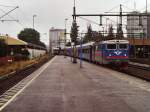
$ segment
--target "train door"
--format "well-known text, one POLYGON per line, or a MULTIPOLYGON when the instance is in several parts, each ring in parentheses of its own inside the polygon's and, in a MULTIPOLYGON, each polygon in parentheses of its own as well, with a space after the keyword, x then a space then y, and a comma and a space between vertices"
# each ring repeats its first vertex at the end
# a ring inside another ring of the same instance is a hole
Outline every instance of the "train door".
POLYGON ((105 58, 105 50, 106 46, 105 48, 106 45, 105 44, 101 44, 101 63, 104 64, 105 58))
POLYGON ((98 45, 96 45, 95 48, 95 62, 97 63, 101 62, 100 61, 99 55, 100 57, 99 53, 100 54, 98 49, 98 45))

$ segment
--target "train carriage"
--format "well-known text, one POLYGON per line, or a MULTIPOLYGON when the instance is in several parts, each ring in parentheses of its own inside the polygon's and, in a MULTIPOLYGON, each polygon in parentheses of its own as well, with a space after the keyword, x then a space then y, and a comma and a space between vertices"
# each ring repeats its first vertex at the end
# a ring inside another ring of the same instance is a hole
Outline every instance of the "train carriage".
MULTIPOLYGON (((92 42, 84 44, 83 43, 82 48, 82 56, 83 59, 88 61, 92 61, 92 47, 94 43, 95 42, 92 42)), ((81 49, 80 47, 81 47, 81 46, 79 47, 76 48, 81 49)), ((79 53, 77 54, 80 54, 81 52, 79 53)))

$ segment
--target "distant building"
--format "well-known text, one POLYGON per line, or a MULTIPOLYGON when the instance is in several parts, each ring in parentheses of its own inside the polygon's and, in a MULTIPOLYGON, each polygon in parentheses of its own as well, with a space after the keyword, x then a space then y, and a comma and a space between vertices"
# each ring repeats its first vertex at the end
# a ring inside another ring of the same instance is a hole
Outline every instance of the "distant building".
POLYGON ((49 43, 50 47, 50 50, 53 50, 55 48, 64 48, 65 37, 64 33, 65 35, 65 29, 56 29, 52 27, 49 32, 49 34, 50 38, 49 36, 50 41, 50 45, 49 43))
POLYGON ((132 13, 128 14, 127 19, 127 34, 128 38, 146 38, 144 39, 150 38, 150 17, 146 16, 142 16, 142 15, 146 13, 142 13, 134 11, 135 12, 130 12, 132 13), (130 16, 130 14, 136 14, 141 16, 131 16, 130 16))

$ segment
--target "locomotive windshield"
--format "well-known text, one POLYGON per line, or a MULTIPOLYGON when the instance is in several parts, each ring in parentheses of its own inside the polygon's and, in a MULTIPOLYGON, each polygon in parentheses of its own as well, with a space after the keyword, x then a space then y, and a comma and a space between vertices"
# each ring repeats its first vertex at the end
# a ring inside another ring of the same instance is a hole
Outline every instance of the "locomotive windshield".
POLYGON ((128 47, 128 45, 126 44, 119 44, 119 49, 127 49, 128 47))
POLYGON ((107 44, 107 49, 114 50, 112 49, 116 49, 116 44, 107 44))

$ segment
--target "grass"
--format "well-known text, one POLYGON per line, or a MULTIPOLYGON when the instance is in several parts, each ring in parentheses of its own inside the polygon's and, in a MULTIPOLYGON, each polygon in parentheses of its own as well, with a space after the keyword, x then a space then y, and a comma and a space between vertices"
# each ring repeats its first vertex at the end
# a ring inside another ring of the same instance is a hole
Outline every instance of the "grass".
POLYGON ((32 60, 23 61, 13 62, 14 63, 4 65, 0 67, 0 76, 2 76, 15 71, 18 71, 30 65, 38 63, 42 61, 43 60, 48 59, 48 57, 49 56, 45 55, 44 56, 36 58, 32 60))

